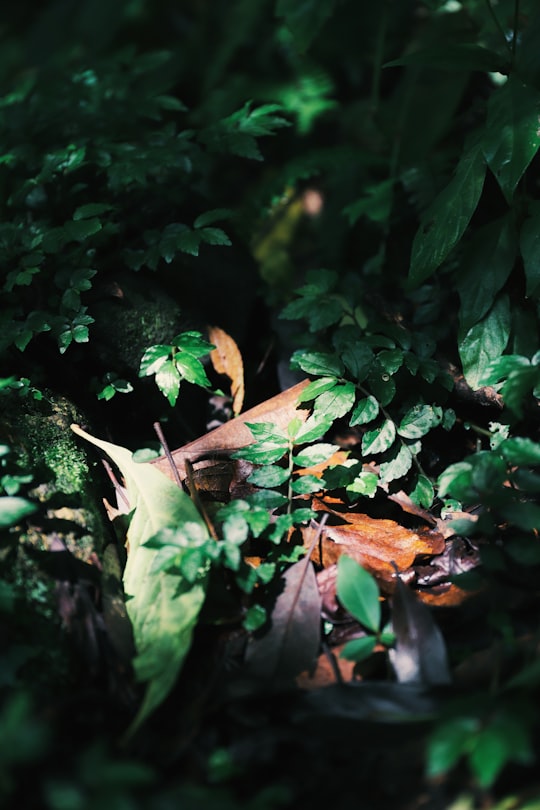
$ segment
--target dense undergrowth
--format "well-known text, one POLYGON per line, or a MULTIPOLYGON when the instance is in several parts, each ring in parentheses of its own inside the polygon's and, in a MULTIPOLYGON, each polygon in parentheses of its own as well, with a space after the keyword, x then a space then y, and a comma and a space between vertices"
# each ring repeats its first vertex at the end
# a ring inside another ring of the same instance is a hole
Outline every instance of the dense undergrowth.
POLYGON ((25 1, 3 11, 0 29, 0 359, 0 534, 0 798, 5 805, 44 808, 307 807, 318 801, 377 808, 537 808, 538 804, 538 577, 540 573, 539 294, 540 15, 533 0, 400 1, 301 0, 69 3, 51 0, 40 9, 25 1), (85 438, 115 465, 111 485, 85 438), (217 406, 226 411, 212 441, 205 437, 217 406), (163 455, 175 449, 176 474, 163 455), (111 521, 99 509, 105 496, 111 521))

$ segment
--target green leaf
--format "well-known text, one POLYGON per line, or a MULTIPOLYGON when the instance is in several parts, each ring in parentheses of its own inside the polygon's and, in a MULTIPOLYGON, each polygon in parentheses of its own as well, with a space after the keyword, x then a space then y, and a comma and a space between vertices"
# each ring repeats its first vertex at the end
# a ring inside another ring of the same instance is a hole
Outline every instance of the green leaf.
POLYGON ((218 209, 213 209, 198 216, 192 225, 196 229, 205 227, 219 220, 231 218, 232 214, 231 209, 222 208, 218 209))
POLYGON ((365 470, 355 477, 354 480, 346 485, 346 489, 347 493, 360 495, 371 498, 375 496, 379 482, 379 479, 376 473, 365 470))
POLYGON ((364 660, 372 654, 377 642, 376 636, 366 636, 366 637, 355 639, 346 643, 339 656, 345 659, 351 661, 359 662, 364 660))
POLYGON ((335 387, 339 381, 336 377, 323 377, 313 381, 306 386, 301 392, 298 398, 298 403, 307 402, 313 400, 322 393, 335 387))
POLYGON ((204 339, 201 333, 196 331, 188 331, 180 334, 173 338, 172 343, 175 346, 181 349, 194 357, 200 357, 208 354, 216 347, 204 339))
POLYGON ((511 319, 509 301, 507 295, 500 295, 486 316, 479 322, 464 332, 460 331, 459 338, 459 352, 466 381, 474 389, 480 388, 480 381, 485 373, 491 361, 500 356, 507 345, 510 333, 511 319))
POLYGON ((68 238, 77 241, 83 241, 98 232, 102 229, 102 224, 98 218, 92 218, 88 219, 84 219, 67 221, 64 225, 64 231, 68 238))
POLYGON ((103 450, 119 468, 124 478, 132 515, 128 532, 129 552, 123 578, 129 616, 132 623, 137 653, 134 664, 138 679, 147 684, 144 699, 130 728, 130 734, 159 706, 172 689, 191 645, 193 632, 206 595, 207 571, 203 569, 195 582, 190 583, 178 574, 162 573, 151 577, 149 573, 159 550, 146 548, 144 543, 167 526, 178 531, 183 526, 195 524, 198 536, 208 536, 206 526, 189 497, 173 482, 152 465, 134 462, 129 450, 92 437, 77 426, 71 426, 75 433, 103 450))
POLYGON ((540 133, 538 123, 538 117, 540 106, 540 91, 531 85, 524 84, 515 76, 511 75, 506 83, 491 95, 488 104, 488 114, 483 146, 485 157, 508 203, 511 203, 517 185, 536 153, 540 144, 540 133))
POLYGON ((536 298, 540 291, 540 203, 536 202, 532 202, 529 206, 529 215, 521 227, 520 236, 520 249, 523 262, 526 280, 526 295, 530 298, 536 298))
POLYGON ((319 491, 324 488, 324 481, 313 475, 301 475, 294 479, 291 484, 291 490, 296 494, 310 494, 319 491))
POLYGON ((396 445, 393 458, 381 464, 379 470, 379 475, 381 483, 387 483, 400 478, 407 474, 411 467, 413 462, 413 454, 407 445, 396 445))
POLYGON ((107 203, 88 203, 78 207, 73 214, 73 219, 75 221, 97 217, 106 212, 113 210, 113 206, 107 203))
POLYGON ((140 367, 139 376, 148 376, 157 372, 167 359, 169 359, 171 354, 171 345, 158 344, 149 347, 145 352, 141 360, 140 367))
POLYGON ((395 182, 393 179, 388 179, 369 186, 365 187, 365 195, 353 203, 347 206, 343 209, 343 213, 348 217, 350 226, 354 225, 361 216, 365 216, 373 222, 386 222, 391 212, 394 196, 393 194, 395 182))
POLYGON ((347 611, 365 627, 375 633, 379 631, 381 616, 381 609, 379 599, 379 590, 375 579, 354 560, 343 553, 338 560, 336 585, 338 599, 347 611))
POLYGON ((207 376, 202 362, 187 352, 179 352, 174 355, 173 365, 176 369, 178 374, 189 382, 204 388, 210 387, 210 381, 207 376))
POLYGON ((513 222, 510 216, 505 216, 477 230, 466 251, 457 280, 457 287, 461 302, 459 315, 461 328, 464 332, 476 324, 490 309, 497 294, 502 288, 510 275, 516 259, 517 245, 513 222))
MULTIPOLYGON (((183 252, 197 257, 199 253, 199 246, 202 238, 201 231, 194 231, 186 227, 177 237, 176 244, 177 248, 183 252)), ((166 255, 164 258, 170 262, 174 256, 171 255, 168 259, 166 255)))
POLYGON ((357 342, 355 345, 347 347, 341 354, 341 358, 345 366, 351 373, 357 382, 363 382, 369 372, 374 356, 372 349, 364 343, 357 342))
POLYGON ((176 367, 176 363, 169 359, 166 359, 155 373, 155 380, 157 385, 160 390, 168 400, 172 408, 175 405, 178 397, 180 384, 180 376, 176 367))
POLYGON ((470 461, 461 461, 450 465, 440 474, 437 483, 439 497, 443 498, 448 495, 450 495, 464 502, 471 493, 472 485, 472 476, 473 466, 470 461))
POLYGON ((426 476, 421 474, 418 477, 415 487, 409 492, 409 496, 414 503, 426 509, 430 508, 434 499, 434 489, 432 483, 426 476))
POLYGON ((322 420, 327 419, 335 420, 341 418, 350 411, 354 404, 356 392, 355 385, 351 382, 339 384, 330 390, 319 395, 316 400, 313 414, 314 418, 322 420))
POLYGON ((404 438, 411 439, 417 439, 427 434, 433 428, 439 425, 442 419, 442 408, 439 406, 435 406, 418 404, 412 407, 404 416, 397 430, 398 434, 404 438))
POLYGON ((381 426, 365 433, 362 439, 362 453, 364 456, 374 454, 381 453, 389 449, 394 441, 396 434, 396 427, 394 422, 390 419, 386 419, 381 426))
POLYGON ((413 242, 409 278, 411 285, 417 285, 433 274, 446 258, 464 234, 479 201, 484 182, 486 167, 480 146, 477 144, 470 147, 463 155, 457 167, 454 177, 437 197, 424 214, 421 225, 413 242))
POLYGON ((471 717, 457 717, 438 725, 430 737, 428 744, 427 757, 427 772, 429 777, 434 777, 447 773, 470 748, 470 743, 479 729, 479 720, 471 717))
POLYGON ((312 374, 316 376, 333 377, 340 377, 345 369, 337 356, 333 354, 300 350, 292 354, 291 363, 292 368, 299 367, 308 374, 312 374))
POLYGON ((198 231, 203 242, 212 245, 220 245, 229 246, 232 244, 230 239, 226 233, 220 228, 210 228, 203 228, 198 231))
POLYGON ((340 447, 337 445, 326 443, 317 443, 305 448, 293 456, 294 463, 299 466, 304 467, 309 467, 323 462, 330 458, 340 447))
POLYGON ((370 395, 368 397, 358 401, 352 412, 350 422, 351 427, 356 425, 367 424, 377 417, 379 410, 379 404, 376 398, 370 395))
POLYGON ((23 519, 37 511, 37 505, 19 496, 2 496, 0 499, 0 529, 7 528, 16 524, 23 519))
POLYGON ((528 438, 516 437, 505 439, 498 447, 498 449, 508 463, 512 465, 518 465, 533 466, 540 465, 540 444, 528 438))
POLYGON ((247 479, 249 483, 259 486, 270 488, 279 486, 289 479, 290 474, 288 469, 272 465, 268 465, 258 469, 254 470, 247 479))

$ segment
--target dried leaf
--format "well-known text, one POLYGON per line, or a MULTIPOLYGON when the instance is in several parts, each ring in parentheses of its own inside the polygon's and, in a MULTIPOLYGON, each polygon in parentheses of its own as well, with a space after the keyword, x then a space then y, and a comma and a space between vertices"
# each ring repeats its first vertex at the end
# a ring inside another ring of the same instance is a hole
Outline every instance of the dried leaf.
POLYGON ((244 398, 244 373, 242 356, 234 339, 219 327, 209 326, 208 331, 208 336, 211 343, 216 347, 210 354, 210 359, 216 372, 227 376, 231 382, 232 407, 235 417, 241 412, 244 398))
MULTIPOLYGON (((193 462, 202 457, 228 456, 233 452, 253 443, 254 437, 246 423, 270 422, 283 430, 295 416, 306 422, 308 411, 297 407, 298 398, 303 389, 310 383, 307 379, 290 388, 267 400, 217 428, 172 453, 173 459, 181 478, 186 478, 185 459, 193 462)), ((166 457, 162 456, 151 463, 174 481, 174 476, 166 457)))
POLYGON ((325 500, 314 499, 313 509, 329 512, 339 517, 343 522, 339 525, 326 525, 323 531, 319 548, 319 556, 315 552, 314 561, 326 567, 337 562, 340 556, 345 553, 378 579, 383 581, 386 590, 393 590, 395 585, 393 562, 401 571, 410 568, 418 555, 433 555, 442 553, 445 546, 443 537, 436 532, 427 530, 413 531, 404 527, 392 520, 372 518, 364 514, 353 512, 341 513, 329 507, 325 500))
POLYGON ((444 639, 428 608, 416 598, 412 591, 405 585, 397 574, 395 591, 392 600, 392 625, 396 641, 393 649, 389 651, 389 658, 399 683, 406 684, 433 685, 449 684, 451 680, 444 639))
POLYGON ((272 625, 269 631, 259 639, 251 640, 246 652, 246 663, 251 677, 271 683, 272 687, 288 684, 299 674, 312 668, 318 654, 320 642, 320 619, 321 601, 313 565, 307 556, 288 568, 284 575, 284 588, 277 599, 271 613, 272 625))

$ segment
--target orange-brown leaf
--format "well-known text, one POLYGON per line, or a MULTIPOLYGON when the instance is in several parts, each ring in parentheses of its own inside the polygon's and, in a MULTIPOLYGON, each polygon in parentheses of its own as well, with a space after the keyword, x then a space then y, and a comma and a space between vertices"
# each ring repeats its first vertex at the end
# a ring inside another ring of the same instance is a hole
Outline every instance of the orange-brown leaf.
POLYGON ((236 343, 232 337, 219 327, 209 326, 208 331, 209 340, 216 347, 210 354, 210 359, 216 372, 227 376, 231 382, 232 407, 235 417, 241 412, 244 399, 244 373, 242 356, 236 343))

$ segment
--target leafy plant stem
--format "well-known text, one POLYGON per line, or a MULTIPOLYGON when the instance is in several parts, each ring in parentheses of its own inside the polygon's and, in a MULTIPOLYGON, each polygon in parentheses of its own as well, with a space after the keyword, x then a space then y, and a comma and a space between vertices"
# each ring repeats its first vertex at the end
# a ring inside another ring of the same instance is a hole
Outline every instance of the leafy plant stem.
POLYGON ((288 461, 288 474, 287 497, 288 501, 287 508, 287 513, 289 516, 292 512, 292 501, 293 497, 292 482, 292 475, 294 466, 293 457, 293 443, 292 441, 289 442, 288 461))
MULTIPOLYGON (((413 454, 413 462, 419 474, 424 475, 427 479, 429 477, 418 460, 417 456, 413 454)), ((393 422, 395 425, 395 422, 387 410, 379 403, 379 407, 380 411, 386 420, 393 422)), ((368 397, 372 394, 362 385, 357 385, 358 388, 364 396, 368 397)), ((396 430, 396 435, 398 439, 402 446, 406 446, 404 441, 399 435, 396 430)))

